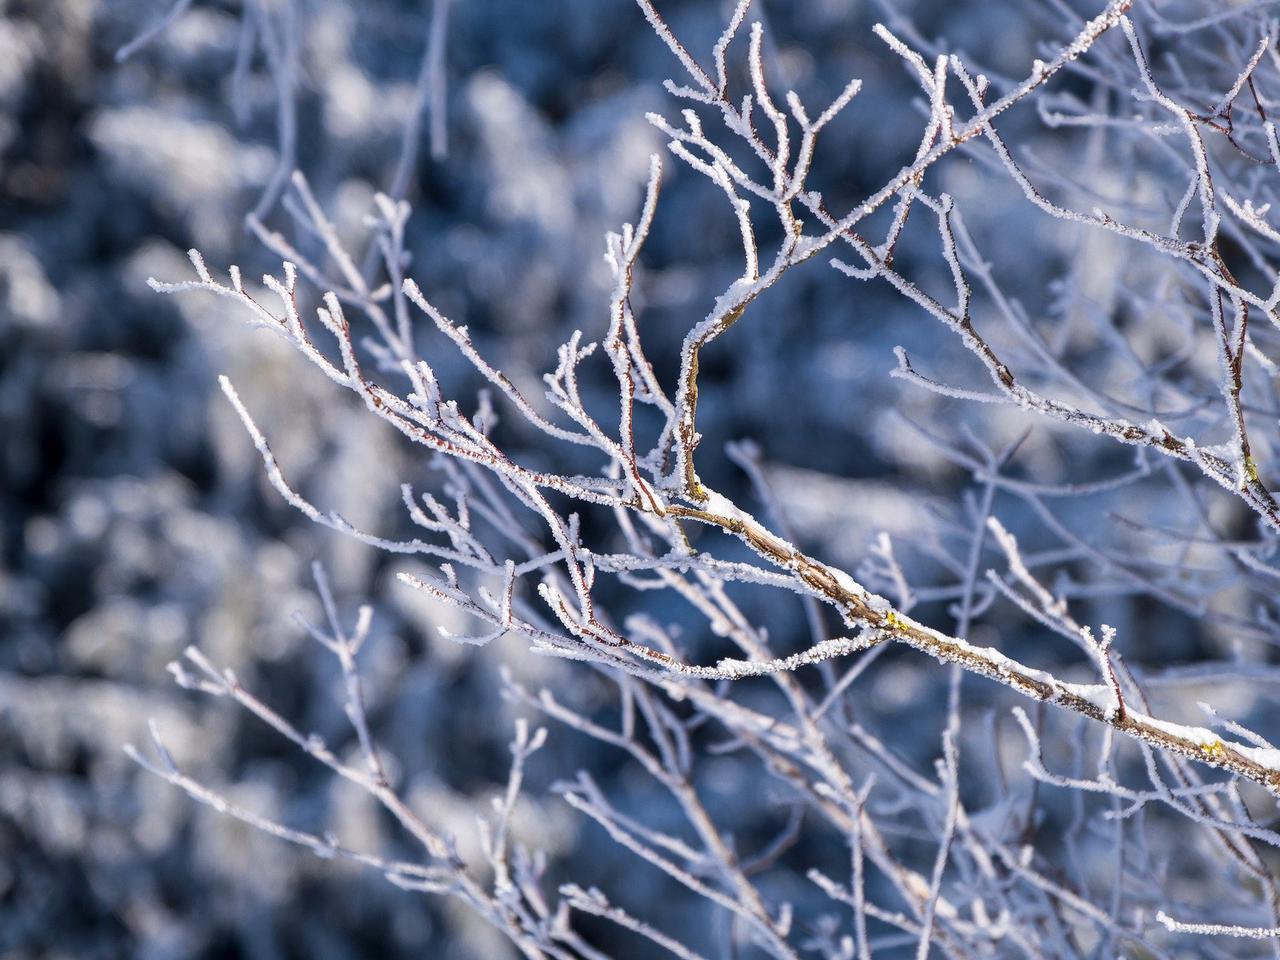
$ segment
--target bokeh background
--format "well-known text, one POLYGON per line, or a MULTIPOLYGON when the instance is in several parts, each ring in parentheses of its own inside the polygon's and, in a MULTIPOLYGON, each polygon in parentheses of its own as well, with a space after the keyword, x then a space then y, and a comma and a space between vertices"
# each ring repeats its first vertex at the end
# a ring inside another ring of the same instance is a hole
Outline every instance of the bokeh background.
MULTIPOLYGON (((259 458, 216 386, 217 373, 231 376, 295 485, 314 502, 387 536, 405 529, 399 483, 430 484, 430 465, 274 338, 249 328, 231 304, 202 294, 160 297, 144 281, 190 277, 185 250, 197 246, 216 273, 237 262, 249 278, 279 267, 244 228, 277 167, 277 92, 258 44, 236 78, 243 9, 232 0, 196 0, 149 44, 121 63, 114 54, 168 10, 163 0, 8 0, 0 20, 0 955, 9 958, 500 958, 511 948, 465 911, 397 889, 349 865, 319 860, 200 807, 126 760, 153 717, 182 766, 237 802, 283 821, 381 846, 395 833, 358 790, 333 781, 232 706, 179 691, 165 667, 193 643, 307 730, 344 738, 336 670, 290 618, 320 616, 309 564, 324 561, 345 615, 372 602, 376 627, 364 658, 375 727, 397 762, 407 797, 474 847, 474 821, 504 780, 514 707, 499 696, 502 666, 524 684, 572 691, 589 708, 602 682, 582 666, 532 657, 514 637, 482 650, 451 645, 435 628, 471 626, 394 583, 413 564, 308 525, 265 482, 259 458)), ((637 215, 651 153, 665 148, 645 112, 672 109, 660 83, 678 68, 630 0, 454 0, 446 36, 445 155, 433 157, 425 120, 407 185, 412 276, 518 383, 536 385, 570 331, 603 332, 609 289, 602 236, 637 215)), ((910 423, 968 450, 1006 444, 1033 423, 1017 413, 947 401, 889 377, 898 343, 925 369, 972 371, 950 338, 884 286, 858 284, 815 262, 794 272, 703 360, 703 473, 712 485, 750 499, 742 473, 720 451, 728 440, 752 438, 800 542, 815 554, 857 570, 877 532, 888 530, 920 583, 955 580, 946 538, 964 530, 969 474, 910 423)), ((897 13, 994 75, 1024 76, 1041 40, 1065 37, 1060 10, 1026 4, 759 0, 770 72, 811 104, 826 102, 856 75, 865 92, 824 137, 813 179, 838 211, 881 184, 913 154, 923 119, 913 80, 868 27, 897 13)), ((297 21, 297 163, 353 248, 363 250, 373 194, 392 182, 433 12, 427 0, 277 0, 264 8, 297 21)), ((1031 213, 1014 186, 964 155, 941 174, 1024 308, 1057 318, 1073 351, 1105 377, 1107 349, 1083 318, 1085 299, 1062 295, 1064 276, 1105 307, 1120 272, 1142 268, 1115 239, 1090 235, 1031 213)), ((666 800, 595 743, 559 730, 532 764, 515 826, 521 841, 548 851, 555 877, 621 892, 697 943, 708 935, 708 912, 663 894, 669 889, 555 797, 549 785, 586 767, 622 804, 662 822, 666 800)), ((721 194, 668 156, 663 200, 636 289, 645 336, 660 373, 670 377, 682 336, 739 270, 736 231, 721 194)), ((1084 597, 1079 618, 1116 624, 1126 656, 1151 668, 1229 655, 1227 633, 1135 589, 1094 589, 1106 566, 1068 551, 1066 588, 1084 597)), ((944 679, 931 662, 889 654, 860 702, 873 719, 893 721, 893 748, 926 771, 937 751, 944 679)), ((1040 427, 1021 442, 1018 468, 1041 481, 1084 479, 1130 463, 1103 441, 1040 427)), ((728 760, 708 773, 709 804, 730 830, 750 839, 771 796, 728 760)), ((729 10, 720 0, 670 0, 660 5, 691 50, 708 52, 729 10)), ((1009 116, 1006 137, 1057 161, 1089 149, 1083 137, 1046 128, 1029 111, 1009 116)), ((781 649, 804 646, 800 604, 744 594, 743 607, 766 622, 781 649)), ((897 263, 939 291, 947 289, 935 234, 907 233, 897 263)), ((1098 544, 1116 535, 1108 501, 1056 504, 1062 523, 1098 544)), ((1010 652, 1068 668, 1076 656, 1003 614, 1010 652)), ((438 339, 424 351, 461 397, 477 384, 438 339)), ((1001 516, 1031 546, 1061 541, 1016 502, 1001 516)), ((1257 693, 1219 684, 1214 695, 1254 722, 1269 715, 1257 693)), ((514 451, 532 462, 564 455, 541 438, 512 429, 514 451)), ((589 924, 604 951, 643 957, 635 941, 589 924)), ((1129 517, 1161 516, 1169 500, 1126 499, 1129 517)), ((610 388, 604 369, 585 386, 603 404, 610 388)), ((948 626, 945 590, 923 612, 948 626)), ((277 202, 264 220, 287 231, 290 217, 277 202)), ((976 685, 975 712, 999 699, 976 685)), ((684 617, 659 598, 653 616, 684 617)), ((1133 172, 1117 164, 1109 191, 1133 172)))

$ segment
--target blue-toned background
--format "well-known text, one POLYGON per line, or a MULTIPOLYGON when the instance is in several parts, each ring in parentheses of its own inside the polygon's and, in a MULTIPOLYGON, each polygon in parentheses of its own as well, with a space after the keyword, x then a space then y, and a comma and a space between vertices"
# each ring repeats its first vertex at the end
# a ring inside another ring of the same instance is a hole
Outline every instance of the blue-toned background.
MULTIPOLYGON (((583 666, 531 656, 517 637, 477 650, 448 643, 435 627, 474 627, 394 582, 415 564, 311 527, 268 486, 253 446, 217 389, 216 375, 230 375, 294 484, 315 503, 388 537, 406 531, 398 484, 433 482, 427 461, 273 337, 250 329, 234 305, 203 294, 160 297, 144 281, 188 279, 187 248, 198 247, 217 275, 236 262, 250 278, 280 266, 243 227, 276 169, 278 94, 258 46, 236 84, 240 3, 196 1, 147 46, 119 64, 114 53, 167 10, 162 0, 15 0, 0 17, 0 956, 16 958, 501 958, 512 948, 471 915, 254 833, 142 773, 121 753, 155 717, 182 767, 247 808, 375 848, 400 841, 366 795, 329 777, 232 706, 174 687, 165 666, 193 643, 307 730, 344 742, 339 675, 290 617, 320 615, 308 568, 324 561, 345 615, 372 602, 376 629, 364 658, 374 726, 394 757, 406 797, 475 852, 474 820, 504 781, 514 707, 499 697, 499 670, 606 710, 610 688, 583 666)), ((646 111, 676 112, 660 83, 679 68, 630 0, 454 0, 446 32, 446 155, 432 157, 426 119, 407 188, 412 276, 502 370, 533 392, 574 328, 591 340, 605 331, 610 285, 602 237, 639 213, 650 153, 666 150, 646 111)), ((1131 453, 1008 410, 949 401, 889 377, 899 343, 923 371, 980 387, 980 370, 939 325, 879 284, 856 283, 816 261, 794 271, 703 357, 700 468, 706 480, 762 513, 723 444, 753 439, 799 543, 816 555, 856 571, 878 531, 889 531, 918 585, 954 585, 964 548, 971 476, 945 450, 999 448, 1024 434, 1014 469, 1042 483, 1105 478, 1131 466, 1131 453)), ((912 159, 925 117, 916 84, 869 28, 895 10, 996 77, 1025 75, 1040 45, 1066 37, 1058 10, 1033 4, 756 0, 766 25, 766 64, 780 87, 822 105, 860 75, 864 92, 823 137, 811 183, 844 211, 912 159)), ((427 1, 280 0, 265 7, 297 18, 297 162, 345 238, 362 251, 373 194, 391 184, 431 18, 427 1)), ((1037 214, 988 160, 958 151, 928 184, 951 192, 1002 281, 1078 366, 1104 382, 1118 360, 1085 317, 1151 276, 1142 251, 1037 214)), ((661 826, 672 802, 595 742, 555 728, 534 761, 514 825, 519 841, 548 851, 552 880, 599 885, 708 951, 719 940, 705 905, 681 896, 557 798, 550 785, 587 767, 624 810, 661 826)), ((652 359, 670 384, 681 339, 741 268, 736 227, 721 193, 668 155, 661 206, 637 279, 636 305, 652 359)), ((1140 668, 1232 657, 1232 633, 1133 586, 1070 543, 1056 569, 1083 622, 1115 624, 1119 648, 1140 668)), ((932 661, 892 651, 856 695, 860 719, 928 775, 937 753, 946 677, 932 661)), ((727 758, 702 772, 709 808, 745 849, 761 844, 786 816, 761 776, 727 758)), ((1088 543, 1142 551, 1114 514, 1145 521, 1181 515, 1166 485, 1053 504, 1056 520, 1088 543)), ((997 607, 974 634, 1036 664, 1088 673, 1077 652, 997 607)), ((1089 155, 1088 135, 1044 128, 1030 108, 1005 119, 1005 138, 1061 168, 1089 155)), ((804 612, 795 598, 745 590, 738 599, 784 654, 806 645, 804 612)), ((715 0, 660 3, 677 35, 704 60, 729 11, 715 0)), ((907 230, 896 264, 941 298, 950 290, 934 230, 907 230)), ((479 383, 445 340, 423 326, 423 353, 466 406, 479 383)), ((1117 154, 1097 190, 1165 200, 1168 189, 1117 154)), ((1013 498, 997 512, 1029 549, 1062 547, 1064 538, 1013 498)), ((617 591, 614 604, 706 632, 670 597, 617 591)), ((508 444, 525 462, 573 463, 574 454, 510 423, 508 444)), ((1218 684, 1211 693, 1240 719, 1273 720, 1258 689, 1218 684)), ((794 851, 795 863, 840 870, 848 855, 817 836, 794 851)), ((614 927, 583 922, 602 950, 621 957, 648 955, 614 927)), ((966 685, 976 724, 1014 700, 977 681, 966 685)), ((602 365, 583 384, 593 403, 610 403, 611 377, 602 365)), ((944 590, 917 612, 944 629, 953 625, 944 590)), ((694 632, 684 639, 706 662, 726 653, 721 640, 694 632)), ((1136 349, 1161 350, 1162 326, 1127 328, 1136 349)), ((821 897, 797 869, 787 895, 801 905, 821 897)), ((1180 718, 1204 692, 1177 688, 1165 704, 1180 718)), ((1250 532, 1230 503, 1209 502, 1228 525, 1250 532)), ((1064 797, 1043 796, 1046 818, 1067 814, 1064 797)), ((290 215, 276 203, 265 222, 289 231, 290 215)), ((970 788, 980 807, 984 773, 974 767, 970 788)), ((1074 76, 1063 86, 1087 99, 1088 82, 1074 76)))

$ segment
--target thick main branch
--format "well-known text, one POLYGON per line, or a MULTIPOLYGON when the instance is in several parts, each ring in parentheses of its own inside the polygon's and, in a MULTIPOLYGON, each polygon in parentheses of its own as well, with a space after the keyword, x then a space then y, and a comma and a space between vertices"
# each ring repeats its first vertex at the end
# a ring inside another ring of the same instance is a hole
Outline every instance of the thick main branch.
POLYGON ((899 640, 943 662, 956 664, 971 673, 987 677, 1034 699, 1050 703, 1105 724, 1126 735, 1158 748, 1229 771, 1262 786, 1280 798, 1280 752, 1223 740, 1209 729, 1171 723, 1130 709, 1114 710, 1110 686, 1069 683, 1012 659, 994 648, 976 646, 961 638, 949 636, 895 610, 885 599, 871 593, 842 571, 811 558, 714 493, 709 493, 707 509, 670 506, 668 514, 714 526, 734 535, 765 560, 801 579, 822 599, 836 608, 847 622, 871 629, 863 647, 899 640))

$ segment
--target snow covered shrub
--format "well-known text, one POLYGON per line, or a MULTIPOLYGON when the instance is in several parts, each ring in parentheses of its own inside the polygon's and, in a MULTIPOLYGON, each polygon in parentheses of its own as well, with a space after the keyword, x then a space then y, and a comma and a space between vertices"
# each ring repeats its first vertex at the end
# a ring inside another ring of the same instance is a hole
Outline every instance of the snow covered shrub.
POLYGON ((817 50, 784 47, 743 0, 709 33, 711 4, 612 6, 607 15, 649 24, 644 58, 666 55, 675 77, 647 119, 667 145, 649 158, 643 130, 610 141, 602 171, 566 163, 501 79, 483 74, 466 87, 475 127, 446 145, 444 3, 440 0, 390 188, 374 197, 365 239, 333 216, 296 165, 293 101, 301 47, 295 6, 250 14, 279 87, 279 161, 248 224, 283 264, 258 284, 191 251, 194 278, 151 281, 163 293, 214 293, 232 314, 282 340, 304 360, 293 376, 324 379, 349 432, 391 428, 403 438, 401 510, 355 520, 336 512, 326 493, 368 482, 359 461, 336 482, 300 484, 272 445, 289 382, 256 387, 254 403, 220 380, 277 493, 312 523, 393 557, 400 591, 424 594, 439 631, 459 645, 496 649, 512 725, 509 780, 464 836, 423 786, 432 777, 382 740, 407 737, 386 675, 372 700, 361 672, 378 616, 370 605, 347 617, 317 566, 322 623, 302 622, 334 669, 349 729, 315 733, 194 646, 171 669, 181 686, 234 702, 376 805, 379 830, 304 828, 213 790, 166 751, 162 724, 137 762, 212 808, 326 857, 352 860, 400 887, 463 903, 526 957, 1253 956, 1280 952, 1275 820, 1280 754, 1261 733, 1276 721, 1280 509, 1268 487, 1276 480, 1280 233, 1268 218, 1279 160, 1280 56, 1266 4, 1047 4, 1024 22, 971 8, 951 13, 952 42, 934 40, 927 6, 909 20, 886 2, 856 79, 833 75, 859 28, 828 3, 775 16, 809 20, 817 50), (510 245, 487 252, 476 232, 455 237, 483 298, 457 295, 406 201, 427 104, 432 152, 476 156, 510 245), (634 211, 604 238, 605 284, 589 268, 581 196, 615 171, 621 185, 600 206, 634 211), (579 835, 552 856, 539 849, 536 815, 555 808, 579 835), (563 805, 522 791, 535 774, 563 805), (566 769, 564 741, 592 744, 566 769))

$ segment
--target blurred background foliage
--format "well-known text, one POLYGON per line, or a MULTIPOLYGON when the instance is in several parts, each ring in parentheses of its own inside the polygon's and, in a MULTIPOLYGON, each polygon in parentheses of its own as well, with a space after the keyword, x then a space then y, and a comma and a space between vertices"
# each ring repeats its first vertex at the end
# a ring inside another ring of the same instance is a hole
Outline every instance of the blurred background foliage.
MULTIPOLYGON (((308 526, 266 485, 258 456, 216 388, 216 373, 232 376, 296 488, 370 531, 404 532, 398 484, 430 482, 427 463, 271 336, 248 330, 228 304, 204 296, 156 297, 143 281, 187 277, 186 249, 197 246, 217 272, 234 261, 251 277, 279 267, 243 227, 276 168, 278 94, 258 46, 235 85, 241 5, 198 0, 151 43, 120 64, 115 52, 167 11, 162 0, 8 0, 0 24, 0 956, 16 958, 499 958, 512 949, 469 914, 252 833, 140 773, 120 751, 158 717, 179 762, 238 802, 289 823, 383 846, 400 842, 364 794, 327 778, 230 705, 193 698, 170 684, 165 665, 194 643, 306 729, 342 739, 338 675, 290 618, 319 616, 308 565, 324 561, 348 617, 360 601, 375 604, 375 635, 364 658, 373 719, 413 801, 472 844, 474 815, 503 784, 514 708, 499 697, 501 666, 527 685, 569 690, 583 709, 610 704, 602 680, 578 665, 532 657, 514 637, 481 650, 452 646, 435 627, 469 628, 392 581, 415 564, 308 526)), ((644 114, 667 105, 660 83, 677 69, 630 0, 456 0, 447 27, 447 155, 431 157, 426 126, 409 183, 411 274, 498 366, 533 393, 569 331, 603 332, 610 282, 601 258, 604 232, 636 217, 651 154, 664 144, 644 114)), ((1032 423, 1008 408, 968 408, 890 378, 895 343, 932 370, 970 370, 963 350, 884 286, 854 284, 817 262, 795 271, 703 360, 701 469, 709 482, 750 502, 749 486, 721 450, 728 440, 753 438, 803 547, 854 570, 881 529, 897 537, 908 571, 925 582, 955 575, 940 558, 963 517, 969 474, 910 421, 959 446, 1002 448, 1032 423)), ((894 12, 994 74, 1025 75, 1042 38, 1061 39, 1058 12, 1027 4, 760 0, 769 69, 808 103, 827 102, 855 75, 865 92, 824 136, 812 181, 840 211, 909 161, 922 123, 913 82, 868 26, 894 12)), ((279 0, 268 7, 298 23, 297 161, 344 236, 360 249, 373 194, 391 182, 431 19, 427 0, 279 0)), ((1069 350, 1105 380, 1108 352, 1083 316, 1116 296, 1117 275, 1149 269, 1119 241, 1051 221, 1030 210, 1015 187, 965 155, 937 173, 1030 315, 1049 317, 1069 350)), ((706 905, 664 897, 665 884, 575 815, 547 788, 585 767, 628 809, 661 826, 671 802, 593 742, 556 730, 532 765, 516 821, 518 839, 549 852, 553 877, 625 891, 634 904, 661 904, 666 928, 701 943, 710 933, 706 905)), ((673 162, 636 288, 644 335, 660 372, 670 383, 681 337, 739 270, 736 228, 719 193, 673 162)), ((1131 660, 1159 664, 1223 656, 1227 634, 1138 592, 1086 592, 1079 619, 1115 623, 1131 660)), ((944 674, 909 654, 887 653, 860 702, 871 718, 895 723, 893 749, 926 767, 936 753, 944 674)), ((747 768, 724 759, 703 772, 711 809, 746 847, 769 835, 786 814, 747 768)), ((1044 482, 1118 472, 1129 460, 1106 443, 1039 426, 1017 448, 1017 469, 1044 482)), ((729 11, 721 1, 669 0, 660 7, 690 50, 709 51, 729 11)), ((1020 109, 1006 119, 1005 137, 1067 166, 1088 144, 1020 109)), ((804 646, 800 603, 744 592, 740 600, 785 651, 804 646)), ((947 289, 934 231, 907 230, 896 262, 925 286, 947 289)), ((1064 525, 1101 543, 1117 536, 1106 501, 1058 504, 1064 525)), ((475 375, 440 341, 425 351, 455 397, 474 397, 475 375)), ((1002 631, 1009 652, 1058 667, 1041 631, 1002 631)), ((512 421, 503 441, 529 463, 562 455, 512 421)), ((1011 505, 1004 522, 1030 545, 1056 542, 1025 506, 1011 505)), ((604 951, 641 957, 635 942, 585 921, 604 951)), ((1143 190, 1142 175, 1118 161, 1100 190, 1143 190)), ((1160 492, 1122 505, 1137 520, 1168 511, 1160 492)), ((1236 715, 1266 722, 1267 706, 1241 687, 1236 715)), ((585 384, 591 403, 613 403, 607 369, 585 384)), ((1091 582, 1099 564, 1067 559, 1066 582, 1091 582)), ((686 640, 706 661, 724 653, 714 636, 686 640)), ((795 857, 817 866, 843 856, 810 845, 795 857)), ((1161 351, 1163 332, 1135 332, 1138 348, 1161 351)), ((1000 698, 975 682, 975 714, 1000 698)), ((678 624, 688 613, 661 605, 648 614, 678 624)), ((946 602, 935 600, 923 614, 946 627, 946 602)), ((278 203, 264 217, 274 229, 290 222, 278 203)))

